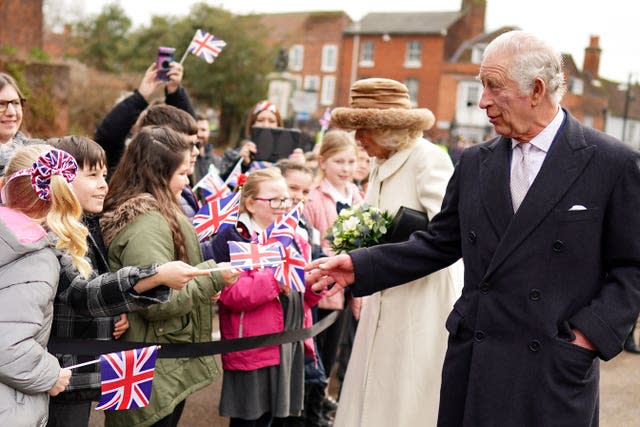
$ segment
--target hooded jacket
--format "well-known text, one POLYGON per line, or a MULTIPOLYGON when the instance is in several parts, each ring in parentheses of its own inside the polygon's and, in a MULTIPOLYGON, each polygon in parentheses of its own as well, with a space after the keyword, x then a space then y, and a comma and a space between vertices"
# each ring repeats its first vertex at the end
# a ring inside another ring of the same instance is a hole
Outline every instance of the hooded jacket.
MULTIPOLYGON (((212 321, 211 296, 223 288, 224 282, 219 272, 206 276, 201 276, 189 282, 185 288, 179 291, 172 291, 168 302, 151 306, 143 310, 129 314, 130 327, 122 338, 127 341, 169 343, 195 343, 211 341, 212 321)), ((108 250, 110 269, 116 270, 128 265, 147 265, 153 263, 162 263, 176 260, 172 235, 168 223, 159 211, 158 202, 149 194, 143 194, 130 199, 114 210, 104 213, 100 223, 108 250)), ((146 407, 130 411, 111 411, 106 414, 106 426, 129 427, 149 426, 172 413, 176 406, 194 392, 210 384, 219 373, 213 356, 206 357, 157 360, 150 404, 146 407)), ((203 268, 214 268, 216 264, 212 261, 203 262, 199 244, 193 227, 186 217, 180 216, 178 221, 185 243, 190 264, 203 268)))
POLYGON ((53 302, 59 278, 59 264, 51 244, 54 240, 53 236, 48 236, 44 229, 22 213, 0 206, 0 426, 23 427, 45 426, 47 422, 49 397, 47 393, 57 381, 61 368, 55 357, 47 352, 46 345, 50 332, 53 313, 53 302))

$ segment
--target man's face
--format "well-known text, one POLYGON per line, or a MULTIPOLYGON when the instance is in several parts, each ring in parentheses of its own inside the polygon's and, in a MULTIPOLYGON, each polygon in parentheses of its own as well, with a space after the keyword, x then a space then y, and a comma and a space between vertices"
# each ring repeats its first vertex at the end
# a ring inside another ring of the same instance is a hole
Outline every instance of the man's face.
POLYGON ((97 214, 102 212, 105 197, 108 190, 108 186, 106 181, 107 169, 105 165, 100 164, 93 168, 90 168, 86 165, 81 168, 79 168, 75 179, 71 184, 74 193, 78 199, 85 213, 97 214))
POLYGON ((529 141, 537 133, 533 129, 536 119, 530 96, 521 92, 517 83, 509 78, 507 71, 510 64, 510 57, 495 51, 487 56, 481 65, 479 77, 484 87, 479 105, 486 113, 496 132, 503 136, 516 139, 520 141, 529 141))
POLYGON ((210 136, 210 129, 208 120, 198 120, 197 123, 197 135, 198 139, 200 142, 200 146, 203 148, 208 141, 210 136))
POLYGON ((189 168, 188 175, 192 175, 194 171, 196 161, 198 156, 200 152, 199 147, 199 138, 195 135, 189 135, 183 134, 183 136, 191 145, 189 164, 189 168))

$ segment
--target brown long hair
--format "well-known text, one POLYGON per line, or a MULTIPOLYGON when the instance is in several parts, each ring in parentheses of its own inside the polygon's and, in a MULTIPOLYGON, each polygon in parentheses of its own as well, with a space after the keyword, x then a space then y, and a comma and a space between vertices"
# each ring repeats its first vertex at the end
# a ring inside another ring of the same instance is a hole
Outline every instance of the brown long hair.
POLYGON ((191 146, 182 135, 168 128, 157 126, 143 127, 130 142, 110 181, 110 189, 105 199, 105 211, 113 210, 131 198, 147 193, 152 195, 158 203, 160 212, 167 221, 173 238, 175 258, 189 263, 184 238, 181 232, 178 219, 183 214, 177 199, 171 192, 169 188, 169 182, 176 171, 184 161, 185 152, 190 152, 191 146))

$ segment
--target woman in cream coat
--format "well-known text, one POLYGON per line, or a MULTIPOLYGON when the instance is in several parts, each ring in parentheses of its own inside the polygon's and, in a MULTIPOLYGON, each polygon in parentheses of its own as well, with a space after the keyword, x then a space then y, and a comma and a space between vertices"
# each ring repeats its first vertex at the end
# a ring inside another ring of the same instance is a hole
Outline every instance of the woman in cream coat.
MULTIPOLYGON (((363 306, 350 361, 344 382, 334 426, 436 426, 442 367, 447 343, 445 321, 462 288, 463 270, 460 262, 404 286, 385 290, 364 298, 363 306)), ((411 109, 406 87, 400 83, 385 79, 366 79, 355 82, 351 89, 351 108, 334 109, 332 124, 344 129, 356 129, 356 138, 375 160, 365 198, 365 202, 394 214, 403 206, 423 211, 431 218, 439 212, 447 183, 453 172, 453 166, 449 157, 445 152, 421 137, 423 130, 431 127, 434 121, 432 113, 425 109, 411 109)))

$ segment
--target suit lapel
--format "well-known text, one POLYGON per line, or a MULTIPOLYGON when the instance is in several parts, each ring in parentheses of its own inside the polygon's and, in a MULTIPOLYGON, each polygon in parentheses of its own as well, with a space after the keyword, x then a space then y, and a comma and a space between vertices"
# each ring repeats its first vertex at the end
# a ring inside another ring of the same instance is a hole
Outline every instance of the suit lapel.
POLYGON ((580 124, 567 113, 567 118, 550 149, 538 174, 516 214, 512 218, 495 252, 485 276, 487 277, 528 237, 558 203, 582 172, 595 152, 595 146, 587 146, 580 124))
POLYGON ((485 211, 497 235, 502 236, 507 228, 512 217, 512 211, 509 187, 509 168, 511 152, 510 145, 510 139, 499 137, 496 141, 481 148, 481 159, 479 177, 479 182, 481 198, 485 211))

